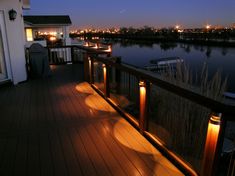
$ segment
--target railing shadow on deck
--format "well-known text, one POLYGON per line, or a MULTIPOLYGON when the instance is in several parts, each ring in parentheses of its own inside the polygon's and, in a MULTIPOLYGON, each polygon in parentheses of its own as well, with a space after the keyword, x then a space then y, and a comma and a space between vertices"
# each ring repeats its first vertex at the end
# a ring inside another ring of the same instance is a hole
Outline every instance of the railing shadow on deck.
MULTIPOLYGON (((111 58, 109 52, 81 46, 65 46, 63 47, 48 47, 49 64, 64 64, 80 62, 84 62, 84 77, 85 81, 89 82, 93 88, 121 114, 148 139, 177 166, 187 175, 219 175, 224 174, 233 175, 235 166, 234 155, 234 148, 225 151, 225 146, 228 128, 233 131, 234 127, 235 106, 224 102, 220 102, 200 94, 196 91, 179 86, 165 80, 155 74, 127 65, 121 63, 119 58, 111 58), (230 166, 224 166, 224 160, 230 166)), ((235 140, 234 134, 229 134, 233 140, 235 140)))
MULTIPOLYGON (((77 85, 76 89, 79 93, 83 94, 85 99, 85 103, 88 107, 92 109, 93 113, 98 113, 101 115, 94 115, 94 117, 103 117, 106 119, 102 123, 103 127, 99 134, 103 133, 107 134, 111 133, 115 140, 108 145, 115 151, 115 155, 117 155, 121 158, 122 153, 117 145, 112 143, 114 142, 120 144, 121 148, 125 150, 127 155, 132 154, 132 158, 135 163, 137 163, 137 170, 139 170, 141 174, 148 175, 162 174, 163 175, 184 175, 180 171, 165 158, 151 145, 147 143, 143 136, 139 135, 137 131, 133 129, 133 128, 127 121, 120 117, 112 107, 105 104, 107 104, 103 98, 95 93, 94 95, 94 90, 91 88, 87 82, 82 82, 77 85), (137 160, 142 159, 146 164, 146 166, 142 166, 140 162, 137 160), (145 168, 147 166, 149 170, 145 168), (100 101, 96 100, 100 99, 100 101)), ((109 164, 112 165, 112 163, 109 164)))

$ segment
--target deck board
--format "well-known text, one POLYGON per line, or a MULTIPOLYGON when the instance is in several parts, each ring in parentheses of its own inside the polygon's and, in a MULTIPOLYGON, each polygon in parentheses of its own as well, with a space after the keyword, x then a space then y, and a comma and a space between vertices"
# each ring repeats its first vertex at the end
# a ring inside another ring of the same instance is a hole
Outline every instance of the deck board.
POLYGON ((66 163, 65 158, 60 141, 57 130, 56 132, 55 130, 54 132, 50 133, 50 139, 49 137, 51 148, 52 154, 52 158, 54 166, 54 175, 63 176, 67 176, 68 174, 68 170, 67 161, 66 163))
POLYGON ((71 128, 69 129, 68 130, 70 135, 70 139, 74 150, 75 150, 75 153, 77 160, 81 165, 81 170, 84 176, 85 175, 97 175, 95 168, 88 154, 88 152, 85 148, 84 144, 81 141, 80 135, 77 133, 76 129, 72 128, 71 128))
POLYGON ((52 152, 50 147, 50 143, 48 134, 40 134, 39 139, 39 143, 40 159, 41 171, 41 175, 50 176, 54 174, 54 170, 52 158, 52 152))
POLYGON ((19 142, 17 146, 15 161, 13 171, 14 171, 14 175, 27 175, 27 166, 28 150, 28 137, 24 135, 23 135, 19 137, 19 142))
POLYGON ((53 76, 46 78, 34 79, 16 86, 2 87, 0 89, 0 164, 0 176, 16 175, 22 175, 59 176, 72 176, 79 175, 83 176, 98 175, 111 175, 115 176, 128 175, 151 175, 184 175, 164 157, 142 136, 124 119, 103 99, 90 87, 88 83, 83 82, 83 72, 82 65, 55 66, 52 67, 53 76))

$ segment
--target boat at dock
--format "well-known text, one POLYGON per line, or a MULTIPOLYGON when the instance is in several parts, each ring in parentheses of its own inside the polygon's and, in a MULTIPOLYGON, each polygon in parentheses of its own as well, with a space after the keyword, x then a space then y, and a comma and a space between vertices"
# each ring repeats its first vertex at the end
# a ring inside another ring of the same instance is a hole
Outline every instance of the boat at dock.
POLYGON ((151 71, 161 71, 165 70, 169 68, 175 68, 177 64, 182 63, 185 61, 179 57, 165 57, 167 58, 162 58, 150 60, 150 64, 149 64, 145 66, 144 65, 144 69, 151 71))
POLYGON ((233 99, 235 100, 235 93, 229 92, 224 92, 224 96, 228 98, 233 99))
POLYGON ((162 58, 150 60, 150 63, 153 64, 163 65, 166 64, 174 64, 184 62, 184 60, 179 57, 165 57, 167 58, 162 58))

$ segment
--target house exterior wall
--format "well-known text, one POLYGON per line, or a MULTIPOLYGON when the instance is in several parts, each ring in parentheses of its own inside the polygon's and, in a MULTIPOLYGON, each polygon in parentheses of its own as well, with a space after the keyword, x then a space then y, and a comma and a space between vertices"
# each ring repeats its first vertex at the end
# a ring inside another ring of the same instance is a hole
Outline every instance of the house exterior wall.
POLYGON ((26 71, 25 52, 24 47, 25 43, 24 24, 22 15, 22 11, 23 1, 15 0, 1 0, 0 3, 0 10, 3 14, 5 22, 6 35, 7 41, 6 46, 8 46, 8 52, 9 57, 4 59, 6 60, 8 78, 12 80, 14 84, 16 84, 20 82, 25 81, 27 77, 26 71), (8 11, 10 10, 13 9, 17 12, 17 16, 15 20, 13 21, 9 20, 9 16, 8 11))

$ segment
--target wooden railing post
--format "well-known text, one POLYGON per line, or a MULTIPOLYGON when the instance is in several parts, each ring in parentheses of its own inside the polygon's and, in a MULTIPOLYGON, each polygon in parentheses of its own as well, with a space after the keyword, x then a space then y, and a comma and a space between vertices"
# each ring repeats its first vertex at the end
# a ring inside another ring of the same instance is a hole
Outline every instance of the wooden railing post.
POLYGON ((50 49, 51 48, 47 47, 48 56, 49 62, 50 65, 52 62, 52 58, 51 54, 50 49))
POLYGON ((90 79, 88 80, 90 80, 90 84, 94 84, 94 62, 93 58, 88 57, 89 63, 89 75, 90 79))
POLYGON ((104 92, 105 96, 109 98, 110 97, 110 93, 109 80, 110 79, 109 76, 109 69, 108 65, 104 64, 102 65, 103 69, 104 83, 104 92))
POLYGON ((74 52, 74 48, 75 47, 71 46, 71 61, 74 65, 75 61, 74 52))
POLYGON ((149 101, 150 86, 150 83, 142 80, 140 80, 139 83, 139 107, 140 105, 139 110, 140 110, 139 115, 139 125, 140 131, 143 135, 144 130, 145 132, 147 128, 148 107, 149 101))
POLYGON ((84 65, 84 80, 88 82, 90 82, 90 78, 89 74, 90 72, 89 67, 89 63, 88 56, 86 52, 84 52, 82 56, 83 57, 84 65))
MULTIPOLYGON (((119 69, 115 68, 115 75, 116 89, 116 93, 119 94, 120 94, 121 90, 121 73, 119 69)), ((115 62, 119 64, 121 64, 121 57, 117 57, 115 62)))
POLYGON ((209 120, 207 132, 206 141, 204 151, 202 166, 201 173, 202 176, 211 176, 215 175, 216 171, 217 171, 218 167, 217 168, 219 162, 220 156, 222 149, 224 137, 224 132, 226 124, 226 122, 223 117, 222 119, 222 114, 220 113, 212 113, 209 120))

